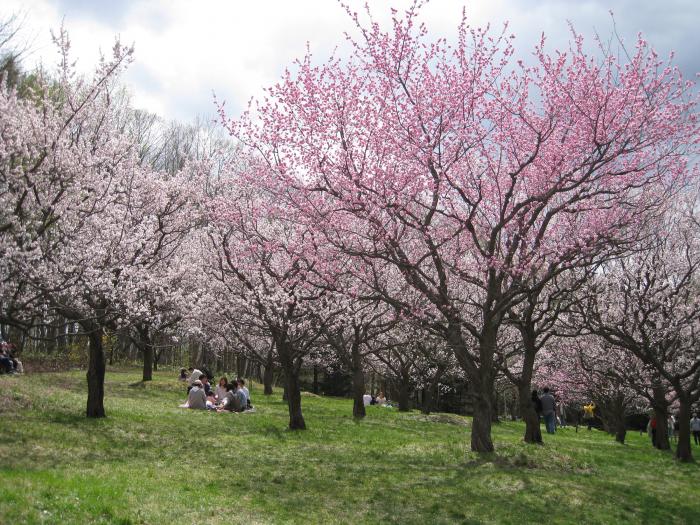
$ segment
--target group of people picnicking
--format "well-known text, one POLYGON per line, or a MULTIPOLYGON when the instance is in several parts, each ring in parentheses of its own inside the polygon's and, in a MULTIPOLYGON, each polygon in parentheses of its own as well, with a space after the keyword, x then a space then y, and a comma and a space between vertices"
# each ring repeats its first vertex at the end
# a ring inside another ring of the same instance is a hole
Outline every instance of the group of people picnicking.
POLYGON ((223 375, 214 389, 209 380, 212 375, 208 370, 200 370, 192 367, 188 370, 181 368, 179 380, 188 382, 187 395, 187 401, 181 406, 184 408, 233 412, 240 412, 249 411, 253 409, 248 388, 245 385, 244 379, 240 378, 230 381, 223 375))
POLYGON ((14 355, 13 346, 9 343, 2 341, 0 344, 0 374, 22 374, 24 370, 22 362, 14 355))
POLYGON ((381 406, 392 407, 391 403, 387 399, 382 391, 381 391, 375 396, 371 394, 367 393, 363 395, 363 402, 364 406, 377 405, 381 406))

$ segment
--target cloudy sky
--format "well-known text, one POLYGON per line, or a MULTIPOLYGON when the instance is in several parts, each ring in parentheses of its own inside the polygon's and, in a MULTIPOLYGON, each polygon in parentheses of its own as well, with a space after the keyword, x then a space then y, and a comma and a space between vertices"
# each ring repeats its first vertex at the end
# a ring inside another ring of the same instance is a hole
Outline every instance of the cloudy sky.
MULTIPOLYGON (((135 105, 157 113, 164 117, 190 121, 197 116, 213 114, 212 91, 226 101, 228 110, 235 114, 252 97, 260 95, 263 87, 274 83, 293 60, 304 55, 307 43, 317 60, 325 58, 337 47, 345 47, 343 32, 353 33, 353 25, 337 0, 212 0, 206 1, 176 0, 2 0, 0 20, 16 12, 24 17, 23 36, 32 41, 31 53, 25 60, 29 66, 40 61, 47 67, 55 65, 57 55, 50 39, 50 30, 58 28, 62 20, 71 37, 74 58, 86 69, 95 62, 101 48, 108 52, 117 35, 124 43, 135 44, 135 61, 124 78, 132 94, 135 105)), ((432 0, 424 10, 424 18, 434 35, 452 35, 465 3, 472 26, 489 24, 499 28, 506 19, 516 36, 519 55, 526 56, 543 31, 551 46, 564 46, 568 39, 567 21, 571 21, 579 32, 590 37, 596 32, 607 37, 612 34, 614 26, 608 11, 613 10, 618 34, 632 45, 639 30, 663 56, 675 50, 677 63, 688 78, 700 71, 700 2, 695 0, 491 0, 432 0)), ((388 6, 407 7, 407 0, 368 0, 377 20, 387 20, 388 6)), ((365 0, 347 0, 354 9, 361 10, 365 0)))

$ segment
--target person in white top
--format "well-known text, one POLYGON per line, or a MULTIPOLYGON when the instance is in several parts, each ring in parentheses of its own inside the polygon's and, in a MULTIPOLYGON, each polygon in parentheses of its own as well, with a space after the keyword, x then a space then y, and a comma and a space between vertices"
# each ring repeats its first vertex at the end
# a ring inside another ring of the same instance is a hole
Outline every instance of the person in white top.
POLYGON ((202 382, 199 380, 195 380, 193 385, 188 395, 188 407, 192 409, 207 409, 207 401, 206 396, 202 387, 202 382))
POLYGON ((363 402, 364 406, 369 406, 371 403, 372 397, 371 395, 366 393, 367 394, 363 395, 363 402))
POLYGON ((376 399, 377 405, 384 406, 382 405, 386 405, 387 400, 386 399, 383 392, 380 391, 376 399))
POLYGON ((669 439, 670 439, 674 438, 674 434, 675 418, 672 414, 668 417, 667 426, 667 430, 669 439))
POLYGON ((193 386, 196 380, 197 382, 202 374, 202 372, 198 369, 190 367, 189 371, 191 372, 189 380, 189 386, 193 386))
POLYGON ((226 395, 228 382, 226 376, 222 376, 215 390, 215 397, 220 403, 226 395))
POLYGON ((696 412, 690 422, 690 428, 693 434, 695 444, 700 446, 700 419, 696 412))

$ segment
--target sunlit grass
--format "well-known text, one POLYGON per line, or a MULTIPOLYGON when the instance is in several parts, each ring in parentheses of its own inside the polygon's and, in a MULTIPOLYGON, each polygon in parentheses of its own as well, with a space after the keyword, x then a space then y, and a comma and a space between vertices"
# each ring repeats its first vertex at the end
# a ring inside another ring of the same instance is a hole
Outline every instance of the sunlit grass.
POLYGON ((633 432, 623 447, 602 432, 566 429, 547 439, 544 447, 521 444, 522 425, 506 422, 494 427, 496 453, 482 457, 469 451, 469 419, 452 416, 427 418, 415 412, 405 414, 379 407, 369 407, 367 418, 359 423, 351 418, 351 400, 303 396, 308 432, 287 432, 287 410, 279 395, 266 399, 254 385, 255 414, 221 414, 182 410, 176 406, 184 400, 184 388, 172 372, 159 372, 152 383, 141 385, 138 370, 108 372, 105 420, 86 420, 83 416, 86 391, 84 373, 48 374, 20 377, 0 376, 0 523, 518 523, 700 523, 700 466, 675 463, 670 454, 652 450, 646 437, 633 432))

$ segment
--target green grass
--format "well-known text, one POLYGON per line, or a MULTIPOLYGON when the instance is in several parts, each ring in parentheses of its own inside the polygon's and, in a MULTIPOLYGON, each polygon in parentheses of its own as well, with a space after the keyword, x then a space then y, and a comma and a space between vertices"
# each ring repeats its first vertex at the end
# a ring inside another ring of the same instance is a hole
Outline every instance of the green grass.
POLYGON ((456 417, 424 417, 416 412, 404 414, 382 407, 370 407, 365 421, 353 421, 350 400, 304 396, 303 407, 309 431, 287 432, 287 408, 278 394, 267 399, 255 387, 252 393, 256 414, 217 414, 176 408, 184 399, 184 389, 171 372, 157 373, 153 383, 142 385, 139 370, 109 370, 106 388, 106 419, 88 420, 83 417, 86 393, 84 372, 15 377, 0 376, 0 523, 249 523, 606 523, 700 523, 700 466, 675 462, 670 453, 655 451, 639 433, 629 434, 629 444, 621 446, 603 432, 566 429, 547 439, 544 447, 521 444, 522 425, 505 422, 494 427, 495 454, 482 456, 470 452, 468 419, 456 417))

